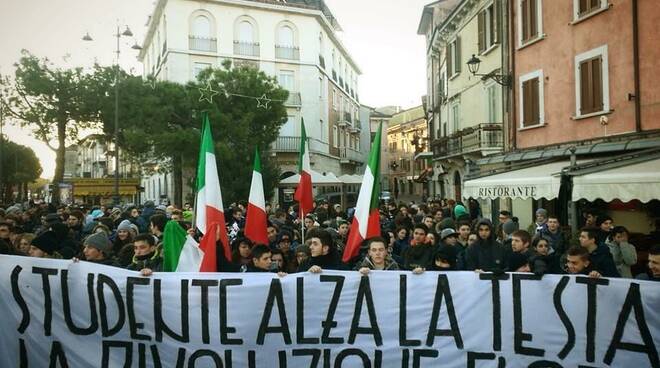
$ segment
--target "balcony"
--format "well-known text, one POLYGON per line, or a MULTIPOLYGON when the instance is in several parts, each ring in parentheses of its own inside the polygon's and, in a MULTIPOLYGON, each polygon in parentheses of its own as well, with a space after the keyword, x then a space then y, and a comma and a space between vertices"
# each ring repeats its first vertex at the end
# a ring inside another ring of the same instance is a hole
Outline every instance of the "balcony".
POLYGON ((289 92, 289 95, 287 99, 284 103, 285 108, 286 107, 301 107, 302 105, 300 92, 289 92))
POLYGON ((255 57, 260 57, 260 44, 253 42, 246 42, 234 40, 234 54, 239 55, 255 57))
POLYGON ((349 130, 352 133, 359 133, 361 130, 361 122, 358 120, 356 120, 349 130))
POLYGON ((464 129, 448 137, 443 137, 434 141, 433 143, 434 159, 440 159, 474 153, 478 153, 483 156, 502 151, 503 143, 503 135, 502 124, 481 124, 474 127, 464 129))
POLYGON ((275 54, 276 58, 280 59, 295 60, 300 60, 300 51, 298 46, 294 46, 275 45, 275 54))
POLYGON ((217 38, 208 38, 190 35, 189 38, 189 49, 192 50, 208 52, 217 52, 217 38))
POLYGON ((364 161, 362 154, 358 151, 350 148, 344 147, 339 148, 340 159, 340 163, 344 164, 355 163, 363 163, 364 161))
POLYGON ((352 124, 352 117, 350 113, 348 112, 345 112, 341 113, 337 122, 338 126, 341 127, 345 127, 352 124))
POLYGON ((292 136, 279 136, 271 145, 271 152, 300 152, 300 142, 301 138, 292 136))
POLYGON ((326 65, 325 67, 325 60, 323 56, 321 55, 319 55, 319 63, 322 69, 325 69, 326 65))

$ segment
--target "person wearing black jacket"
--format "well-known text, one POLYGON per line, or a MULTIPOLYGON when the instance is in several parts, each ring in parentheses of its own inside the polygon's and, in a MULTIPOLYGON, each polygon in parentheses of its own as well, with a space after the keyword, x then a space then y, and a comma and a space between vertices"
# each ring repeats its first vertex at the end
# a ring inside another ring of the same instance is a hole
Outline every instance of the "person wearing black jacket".
POLYGON ((590 259, 589 251, 585 248, 580 246, 574 246, 567 251, 567 274, 584 275, 593 278, 599 278, 603 275, 594 268, 593 264, 590 259))
POLYGON ((326 231, 320 228, 312 228, 306 235, 307 240, 310 240, 309 249, 310 247, 311 256, 302 264, 298 267, 298 272, 303 272, 320 273, 323 269, 336 270, 349 270, 341 261, 338 253, 333 243, 331 235, 326 231))
POLYGON ((556 252, 550 255, 551 244, 551 240, 544 236, 536 236, 531 243, 535 253, 529 258, 530 271, 537 275, 552 274, 562 274, 559 262, 559 256, 556 252))
POLYGON ((466 269, 481 272, 503 272, 507 270, 508 255, 509 251, 496 241, 492 223, 487 219, 483 219, 478 222, 476 227, 478 236, 476 242, 467 249, 466 254, 466 269))
POLYGON ((597 239, 599 232, 599 228, 588 227, 581 229, 579 238, 580 246, 586 249, 590 255, 589 257, 594 269, 598 271, 603 277, 621 277, 614 262, 612 255, 607 245, 603 244, 597 243, 597 239))

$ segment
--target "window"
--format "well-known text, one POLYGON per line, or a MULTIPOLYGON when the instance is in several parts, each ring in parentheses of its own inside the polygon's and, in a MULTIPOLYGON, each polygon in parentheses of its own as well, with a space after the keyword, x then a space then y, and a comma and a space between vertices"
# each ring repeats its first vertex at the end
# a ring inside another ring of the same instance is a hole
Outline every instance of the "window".
POLYGON ((479 52, 482 53, 488 50, 496 44, 500 42, 501 23, 499 22, 500 16, 500 2, 494 2, 488 6, 481 12, 478 15, 478 40, 479 52))
POLYGON ((519 93, 520 97, 520 128, 544 125, 544 113, 543 82, 543 74, 542 70, 537 70, 520 77, 520 89, 519 93))
POLYGON ((206 38, 211 38, 211 23, 208 17, 202 15, 198 15, 200 16, 195 17, 193 22, 192 29, 192 35, 197 37, 206 38))
POLYGON ((278 75, 278 82, 282 88, 286 89, 289 91, 294 91, 295 89, 295 81, 294 72, 292 71, 284 70, 280 70, 280 71, 278 75))
POLYGON ((522 46, 541 37, 542 23, 542 3, 538 0, 518 0, 518 8, 520 16, 518 18, 519 46, 522 46))
POLYGON ((451 78, 458 74, 461 70, 461 53, 460 38, 457 38, 448 45, 446 49, 447 61, 447 70, 451 78))
POLYGON ((456 104, 452 105, 451 112, 452 110, 452 120, 453 128, 452 133, 457 133, 460 129, 460 106, 457 102, 456 104))
POLYGON ((296 136, 296 130, 295 117, 293 116, 288 116, 287 119, 286 123, 280 128, 280 131, 279 135, 283 137, 289 137, 296 136))
POLYGON ((590 114, 609 111, 609 91, 607 45, 595 49, 576 56, 575 61, 576 101, 576 116, 579 117, 590 114))
POLYGON ((193 66, 193 79, 197 79, 198 75, 205 69, 210 68, 213 66, 209 63, 201 63, 195 62, 193 66))
POLYGON ((324 76, 322 75, 320 76, 319 77, 319 99, 322 100, 323 100, 324 96, 324 90, 325 92, 324 83, 324 76))
POLYGON ((338 109, 338 103, 337 90, 333 88, 333 108, 336 112, 338 109))
POLYGON ((295 46, 294 45, 294 34, 293 30, 290 26, 286 25, 279 27, 278 36, 278 44, 282 46, 291 47, 295 46))
POLYGON ((577 20, 584 18, 602 9, 606 9, 608 5, 607 0, 573 0, 574 4, 574 19, 577 20))
POLYGON ((499 85, 492 83, 486 87, 486 91, 487 99, 486 105, 487 123, 495 124, 496 123, 501 123, 500 115, 499 90, 499 85))
POLYGON ((247 21, 241 21, 238 27, 238 39, 240 42, 247 43, 253 43, 254 41, 254 32, 253 27, 251 23, 247 21))
POLYGON ((336 125, 333 125, 333 147, 336 148, 338 147, 338 129, 336 125))

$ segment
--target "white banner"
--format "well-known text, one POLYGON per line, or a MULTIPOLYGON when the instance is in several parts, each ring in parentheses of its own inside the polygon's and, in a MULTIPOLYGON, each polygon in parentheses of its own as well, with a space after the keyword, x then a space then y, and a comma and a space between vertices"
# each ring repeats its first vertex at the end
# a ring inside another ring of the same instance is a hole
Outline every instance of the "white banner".
POLYGON ((297 273, 280 278, 273 274, 226 274, 158 273, 150 277, 140 277, 138 273, 89 263, 6 256, 0 256, 0 367, 295 367, 657 367, 660 338, 660 284, 651 282, 548 275, 540 279, 530 274, 480 275, 469 272, 411 274, 407 272, 373 272, 366 278, 355 272, 324 272, 319 275, 297 273))

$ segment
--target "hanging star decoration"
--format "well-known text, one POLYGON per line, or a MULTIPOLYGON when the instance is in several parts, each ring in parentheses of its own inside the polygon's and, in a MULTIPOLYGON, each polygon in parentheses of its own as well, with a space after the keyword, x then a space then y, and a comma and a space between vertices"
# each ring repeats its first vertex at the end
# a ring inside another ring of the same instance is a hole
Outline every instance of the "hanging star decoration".
POLYGON ((209 103, 213 103, 213 97, 218 94, 218 91, 216 91, 212 89, 210 81, 207 84, 206 88, 198 88, 199 92, 200 90, 200 95, 199 102, 201 102, 205 100, 209 102, 209 103))
POLYGON ((261 108, 268 109, 268 106, 272 100, 267 97, 264 93, 261 97, 257 98, 256 97, 257 103, 257 108, 261 108))

